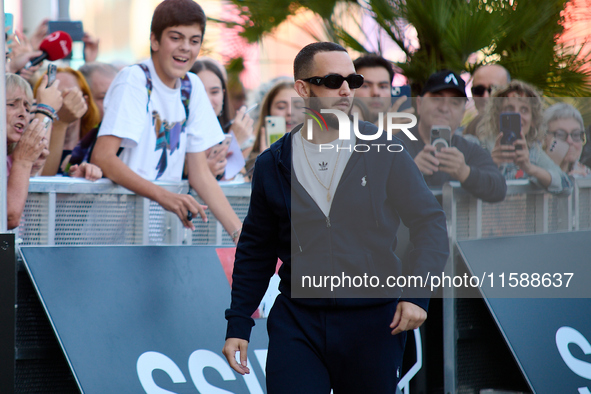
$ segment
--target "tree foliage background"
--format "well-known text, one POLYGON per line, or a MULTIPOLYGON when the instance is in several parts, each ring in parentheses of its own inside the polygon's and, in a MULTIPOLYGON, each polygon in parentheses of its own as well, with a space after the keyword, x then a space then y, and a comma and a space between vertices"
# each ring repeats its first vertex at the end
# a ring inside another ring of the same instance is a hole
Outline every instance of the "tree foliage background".
MULTIPOLYGON (((472 73, 476 68, 489 63, 499 63, 508 69, 514 79, 518 79, 531 83, 549 96, 587 97, 591 95, 591 70, 584 65, 589 59, 589 53, 581 53, 583 46, 572 47, 558 41, 564 29, 564 9, 569 0, 321 0, 229 0, 239 8, 244 23, 239 25, 243 28, 242 35, 250 42, 256 42, 289 18, 304 9, 311 10, 321 18, 324 32, 316 39, 334 41, 361 53, 370 52, 364 45, 368 37, 356 37, 344 28, 338 10, 346 9, 349 15, 370 15, 380 27, 405 54, 406 60, 395 63, 409 80, 415 95, 420 91, 423 83, 431 73, 444 68, 472 73), (418 45, 407 37, 409 25, 416 29, 418 45)), ((224 22, 229 26, 236 26, 236 22, 224 22)), ((361 27, 359 16, 356 23, 361 27)))

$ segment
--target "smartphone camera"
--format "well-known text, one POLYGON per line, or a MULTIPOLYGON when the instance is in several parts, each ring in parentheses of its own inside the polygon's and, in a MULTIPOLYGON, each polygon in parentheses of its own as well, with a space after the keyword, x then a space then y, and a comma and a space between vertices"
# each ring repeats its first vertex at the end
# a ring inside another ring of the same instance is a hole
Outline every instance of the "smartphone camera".
POLYGON ((402 96, 406 96, 407 98, 400 106, 397 111, 401 111, 407 109, 411 107, 411 92, 410 85, 405 85, 401 86, 393 86, 391 89, 392 105, 402 96))
POLYGON ((53 84, 56 79, 57 71, 57 66, 54 64, 50 64, 48 65, 47 74, 48 75, 47 88, 48 88, 53 84))
POLYGON ((500 118, 500 130, 503 135, 501 139, 501 145, 513 145, 514 142, 519 139, 519 136, 521 128, 521 121, 520 114, 516 113, 501 113, 500 118))
POLYGON ((438 152, 443 148, 447 148, 451 146, 451 129, 446 126, 433 126, 430 133, 430 137, 431 144, 435 147, 438 152))
POLYGON ((446 148, 449 147, 448 143, 444 138, 438 137, 434 139, 432 145, 435 147, 437 151, 441 151, 442 148, 446 148))

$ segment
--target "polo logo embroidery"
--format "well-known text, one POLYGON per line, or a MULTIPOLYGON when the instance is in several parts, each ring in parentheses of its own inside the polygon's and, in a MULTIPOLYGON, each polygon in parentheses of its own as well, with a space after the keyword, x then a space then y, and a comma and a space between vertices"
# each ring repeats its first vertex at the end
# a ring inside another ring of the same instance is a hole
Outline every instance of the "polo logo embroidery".
POLYGON ((457 86, 458 86, 458 82, 454 75, 453 74, 449 74, 445 79, 445 82, 448 83, 452 82, 457 86))
POLYGON ((366 176, 364 176, 361 181, 361 186, 365 187, 367 183, 366 178, 366 176))
POLYGON ((327 171, 328 169, 328 163, 324 162, 320 162, 322 163, 319 163, 319 171, 327 171))

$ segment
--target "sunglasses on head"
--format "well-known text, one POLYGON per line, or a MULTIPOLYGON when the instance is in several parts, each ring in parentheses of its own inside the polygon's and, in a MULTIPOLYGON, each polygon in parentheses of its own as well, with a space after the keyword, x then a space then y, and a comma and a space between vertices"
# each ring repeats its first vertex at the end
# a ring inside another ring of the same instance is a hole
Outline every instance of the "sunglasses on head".
POLYGON ((471 89, 473 96, 483 96, 486 90, 489 94, 489 96, 494 88, 495 90, 495 86, 492 86, 486 87, 483 85, 476 85, 478 86, 473 86, 471 89))
POLYGON ((359 88, 363 85, 364 81, 364 77, 359 74, 351 74, 345 77, 339 74, 330 74, 323 77, 313 77, 307 78, 302 80, 313 84, 319 86, 323 85, 330 89, 339 89, 342 85, 344 81, 347 81, 350 89, 355 89, 359 88))

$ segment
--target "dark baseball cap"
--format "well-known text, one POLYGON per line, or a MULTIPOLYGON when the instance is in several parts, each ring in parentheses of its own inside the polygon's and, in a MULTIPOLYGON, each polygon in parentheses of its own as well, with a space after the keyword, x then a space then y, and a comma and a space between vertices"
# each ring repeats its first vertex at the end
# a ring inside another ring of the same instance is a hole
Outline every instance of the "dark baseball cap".
POLYGON ((452 89, 457 91, 460 95, 459 97, 466 97, 465 88, 465 83, 463 79, 456 73, 450 70, 441 70, 431 75, 428 79, 421 92, 421 96, 428 92, 435 93, 447 89, 452 89))

